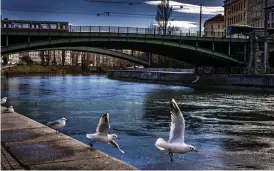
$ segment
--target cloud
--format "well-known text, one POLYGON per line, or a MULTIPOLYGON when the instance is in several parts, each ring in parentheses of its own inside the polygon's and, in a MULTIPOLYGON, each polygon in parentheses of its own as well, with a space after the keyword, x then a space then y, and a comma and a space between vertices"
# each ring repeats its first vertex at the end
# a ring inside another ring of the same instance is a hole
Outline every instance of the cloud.
MULTIPOLYGON (((200 12, 200 6, 198 5, 189 4, 173 1, 169 1, 169 3, 172 7, 173 5, 173 10, 177 12, 186 13, 195 13, 199 14, 200 12), (181 10, 180 6, 184 6, 183 7, 181 10)), ((213 15, 220 14, 224 14, 224 8, 219 6, 214 7, 212 6, 203 6, 202 9, 202 13, 205 14, 209 14, 213 15)), ((145 1, 146 4, 153 5, 155 6, 161 3, 162 2, 158 0, 156 1, 145 1)))
MULTIPOLYGON (((195 25, 195 22, 185 21, 178 21, 174 20, 176 21, 169 21, 168 24, 169 26, 173 26, 185 29, 197 28, 199 26, 195 25)), ((153 25, 157 25, 159 24, 155 21, 154 20, 153 25)))

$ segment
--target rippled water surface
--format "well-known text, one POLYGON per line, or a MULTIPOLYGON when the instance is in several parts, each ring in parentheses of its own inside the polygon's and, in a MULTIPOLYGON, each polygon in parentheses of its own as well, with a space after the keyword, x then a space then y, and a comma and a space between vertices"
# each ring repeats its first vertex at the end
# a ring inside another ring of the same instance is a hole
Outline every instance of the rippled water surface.
POLYGON ((274 169, 274 95, 265 93, 247 93, 223 91, 217 91, 213 92, 201 91, 186 87, 138 83, 111 80, 101 76, 36 76, 34 77, 14 77, 2 82, 2 96, 9 97, 9 104, 14 106, 16 111, 42 123, 64 117, 68 119, 67 126, 63 128, 61 132, 88 144, 85 134, 95 132, 99 118, 106 111, 110 112, 111 126, 111 133, 115 133, 120 137, 117 141, 126 154, 122 154, 110 145, 97 143, 93 146, 140 169, 274 169), (182 155, 174 154, 174 162, 170 162, 168 153, 157 149, 154 144, 158 137, 162 137, 167 140, 169 135, 169 124, 170 120, 169 109, 169 102, 171 98, 175 98, 184 115, 186 122, 185 141, 199 149, 200 153, 190 153, 182 155))

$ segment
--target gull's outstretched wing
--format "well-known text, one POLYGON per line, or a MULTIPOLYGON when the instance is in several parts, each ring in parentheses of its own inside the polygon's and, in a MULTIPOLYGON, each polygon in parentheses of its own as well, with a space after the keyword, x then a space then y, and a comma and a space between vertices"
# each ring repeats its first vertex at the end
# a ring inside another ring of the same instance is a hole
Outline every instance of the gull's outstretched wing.
POLYGON ((107 113, 103 114, 100 118, 99 123, 97 127, 96 132, 102 135, 107 135, 110 127, 109 120, 109 115, 110 114, 107 113))
POLYGON ((124 151, 120 149, 119 145, 113 140, 109 142, 111 143, 110 144, 114 147, 118 149, 119 149, 120 152, 124 153, 124 151))
POLYGON ((60 124, 60 120, 56 120, 56 121, 49 122, 48 121, 47 126, 52 127, 56 126, 56 125, 60 124))
POLYGON ((172 99, 171 104, 171 109, 170 111, 171 115, 171 119, 170 134, 168 143, 184 143, 184 138, 185 122, 184 118, 177 104, 174 99, 172 99))
POLYGON ((195 83, 199 81, 198 80, 201 78, 198 76, 197 75, 196 80, 195 80, 191 83, 195 83))

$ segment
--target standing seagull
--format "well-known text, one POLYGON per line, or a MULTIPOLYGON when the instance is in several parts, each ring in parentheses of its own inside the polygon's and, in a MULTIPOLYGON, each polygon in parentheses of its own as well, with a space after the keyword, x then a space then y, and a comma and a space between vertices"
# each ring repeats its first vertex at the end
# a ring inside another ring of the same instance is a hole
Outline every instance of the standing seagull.
POLYGON ((55 129, 57 134, 58 130, 66 125, 66 118, 61 118, 61 119, 54 121, 48 122, 47 125, 48 126, 51 128, 55 129))
POLYGON ((197 150, 192 146, 184 143, 184 138, 185 122, 184 118, 177 104, 174 99, 172 99, 171 104, 171 112, 170 110, 171 115, 171 119, 170 134, 168 142, 167 142, 162 138, 158 138, 155 144, 156 147, 161 150, 165 150, 169 152, 169 155, 172 163, 173 160, 173 153, 177 153, 182 154, 193 151, 197 152, 197 150))
POLYGON ((7 108, 3 111, 6 113, 14 113, 15 112, 13 106, 11 106, 7 108))
POLYGON ((119 146, 114 140, 115 139, 119 137, 115 134, 108 134, 110 126, 109 121, 109 115, 107 112, 100 117, 99 123, 96 130, 96 133, 92 134, 87 134, 86 137, 93 140, 88 144, 92 147, 95 142, 97 141, 110 144, 116 148, 119 149, 120 152, 124 153, 125 152, 121 150, 119 146))
POLYGON ((196 80, 193 81, 192 84, 197 83, 199 81, 200 77, 198 76, 196 76, 196 80))
POLYGON ((1 105, 5 104, 7 101, 7 97, 5 97, 1 99, 1 105))

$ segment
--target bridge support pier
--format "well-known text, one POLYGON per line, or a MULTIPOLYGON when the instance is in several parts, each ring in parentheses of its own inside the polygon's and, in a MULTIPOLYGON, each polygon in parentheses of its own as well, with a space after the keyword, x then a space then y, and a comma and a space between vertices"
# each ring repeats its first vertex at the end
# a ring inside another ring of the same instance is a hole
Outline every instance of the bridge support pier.
POLYGON ((228 54, 230 57, 231 53, 231 46, 229 42, 228 47, 228 54))
POLYGON ((28 36, 28 43, 30 43, 30 36, 28 36))
POLYGON ((244 62, 246 62, 246 57, 247 51, 246 53, 247 48, 246 50, 246 43, 244 46, 244 62))
POLYGON ((8 40, 8 36, 6 36, 6 46, 8 46, 9 45, 8 40))
POLYGON ((212 51, 216 50, 215 49, 215 46, 213 41, 212 43, 212 51))

